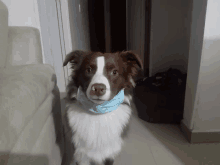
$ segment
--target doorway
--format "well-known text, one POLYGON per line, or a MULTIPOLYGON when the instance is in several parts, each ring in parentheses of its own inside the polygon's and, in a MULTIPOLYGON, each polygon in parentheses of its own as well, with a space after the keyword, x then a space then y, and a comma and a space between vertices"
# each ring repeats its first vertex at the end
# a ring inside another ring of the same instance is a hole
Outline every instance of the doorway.
POLYGON ((106 47, 106 40, 110 40, 110 52, 113 52, 126 50, 126 0, 121 0, 119 4, 117 1, 110 1, 106 3, 102 0, 89 0, 88 3, 89 24, 90 38, 90 47, 91 51, 94 51, 107 52, 107 50, 108 44, 106 47), (107 25, 106 26, 105 22, 108 21, 110 26, 109 29, 110 38, 107 38, 105 29, 107 25), (106 16, 105 11, 106 7, 109 12, 109 17, 106 16))
POLYGON ((110 51, 114 52, 116 51, 131 50, 140 56, 144 64, 145 75, 148 76, 149 70, 149 65, 150 25, 149 17, 151 10, 151 0, 123 0, 118 3, 108 0, 73 0, 63 1, 39 0, 38 4, 40 20, 43 45, 46 63, 52 64, 55 62, 54 66, 58 77, 58 83, 60 90, 65 91, 66 85, 71 72, 69 66, 65 68, 62 67, 62 63, 66 55, 72 51, 77 49, 86 50, 99 51, 106 52, 107 41, 111 44, 110 51), (109 9, 108 16, 108 20, 106 25, 106 8, 109 9), (106 35, 106 27, 110 29, 107 38, 106 35), (110 24, 110 26, 105 26, 110 24))
POLYGON ((95 51, 106 52, 112 52, 130 50, 139 55, 143 61, 144 67, 145 76, 149 76, 149 65, 150 31, 150 24, 151 0, 121 0, 119 4, 117 1, 103 0, 69 0, 68 7, 69 11, 70 33, 72 40, 72 50, 78 49, 95 51))

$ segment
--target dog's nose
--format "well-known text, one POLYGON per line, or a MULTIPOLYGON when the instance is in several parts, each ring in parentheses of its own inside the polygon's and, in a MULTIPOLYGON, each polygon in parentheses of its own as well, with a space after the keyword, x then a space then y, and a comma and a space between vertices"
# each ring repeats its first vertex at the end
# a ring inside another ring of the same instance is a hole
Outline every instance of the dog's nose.
POLYGON ((103 84, 95 84, 93 85, 92 85, 91 89, 91 93, 90 94, 92 95, 101 96, 105 94, 106 92, 106 86, 103 84))

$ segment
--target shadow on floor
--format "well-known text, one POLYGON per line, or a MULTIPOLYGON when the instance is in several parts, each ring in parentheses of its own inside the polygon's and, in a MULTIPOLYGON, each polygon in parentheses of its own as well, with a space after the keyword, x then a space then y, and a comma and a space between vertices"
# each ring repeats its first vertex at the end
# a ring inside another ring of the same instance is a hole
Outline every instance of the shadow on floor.
POLYGON ((45 155, 39 155, 23 154, 17 154, 5 152, 0 152, 0 164, 3 165, 15 165, 13 164, 20 165, 49 165, 49 161, 47 156, 45 155))

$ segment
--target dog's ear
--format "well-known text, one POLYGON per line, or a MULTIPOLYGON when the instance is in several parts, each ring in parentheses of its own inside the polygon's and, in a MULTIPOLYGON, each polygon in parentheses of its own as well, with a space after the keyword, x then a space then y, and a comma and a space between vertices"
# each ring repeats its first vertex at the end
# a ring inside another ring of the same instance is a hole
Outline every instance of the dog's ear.
POLYGON ((78 89, 77 78, 76 73, 77 67, 78 69, 81 64, 83 60, 87 53, 87 52, 80 50, 76 50, 74 51, 73 51, 66 55, 66 57, 63 63, 63 66, 66 66, 70 61, 71 66, 71 70, 72 68, 73 70, 70 77, 69 82, 67 86, 67 95, 65 99, 67 100, 65 101, 70 101, 76 97, 78 89))
POLYGON ((139 56, 139 55, 136 54, 130 51, 123 51, 125 52, 121 52, 121 55, 124 61, 128 63, 129 65, 133 66, 138 65, 139 68, 143 70, 143 64, 139 56))
POLYGON ((131 82, 134 87, 136 83, 139 79, 140 79, 144 77, 143 70, 143 65, 142 61, 139 56, 139 55, 136 54, 130 51, 123 51, 125 52, 121 52, 121 56, 124 62, 125 64, 126 62, 127 68, 127 72, 129 76, 131 82))
POLYGON ((63 63, 63 66, 65 66, 70 62, 72 66, 70 67, 74 68, 77 64, 81 63, 83 58, 87 53, 87 52, 80 50, 76 50, 74 51, 73 51, 66 55, 66 57, 63 63))

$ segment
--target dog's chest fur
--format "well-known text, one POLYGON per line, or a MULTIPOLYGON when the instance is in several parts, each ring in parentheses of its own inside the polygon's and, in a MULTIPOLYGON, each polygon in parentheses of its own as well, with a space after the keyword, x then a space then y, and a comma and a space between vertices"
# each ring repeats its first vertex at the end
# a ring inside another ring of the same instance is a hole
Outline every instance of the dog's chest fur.
POLYGON ((76 154, 83 154, 90 158, 99 162, 103 161, 106 158, 113 158, 120 152, 123 142, 121 135, 124 127, 128 124, 131 114, 131 108, 127 105, 121 104, 118 109, 113 111, 109 113, 98 115, 94 115, 90 114, 84 110, 79 102, 75 102, 77 103, 69 105, 68 116, 69 124, 74 134, 72 140, 75 146, 76 150, 76 154))

